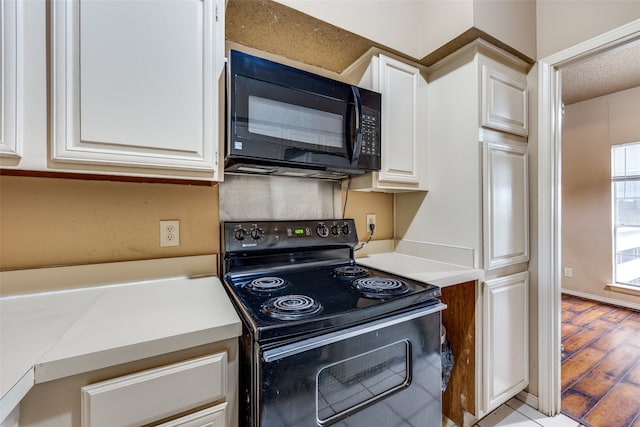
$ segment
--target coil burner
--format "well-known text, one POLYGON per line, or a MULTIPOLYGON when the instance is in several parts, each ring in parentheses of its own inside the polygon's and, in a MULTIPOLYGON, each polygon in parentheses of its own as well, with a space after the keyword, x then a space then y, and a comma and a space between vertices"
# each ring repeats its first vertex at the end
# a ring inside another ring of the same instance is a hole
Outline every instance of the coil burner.
POLYGON ((344 266, 336 267, 333 271, 336 277, 347 278, 351 279, 356 277, 360 277, 368 275, 368 270, 360 266, 354 265, 348 265, 344 266))
POLYGON ((283 320, 296 320, 310 317, 318 313, 322 310, 322 306, 311 297, 303 295, 285 295, 272 298, 268 300, 262 305, 261 309, 264 314, 283 320))
POLYGON ((267 293, 282 290, 288 286, 289 282, 281 278, 277 277, 266 276, 255 279, 249 282, 244 285, 247 290, 257 293, 267 293))
POLYGON ((410 287, 403 281, 391 278, 379 277, 358 278, 353 282, 353 286, 359 291, 361 295, 368 298, 383 299, 404 294, 410 291, 410 287))

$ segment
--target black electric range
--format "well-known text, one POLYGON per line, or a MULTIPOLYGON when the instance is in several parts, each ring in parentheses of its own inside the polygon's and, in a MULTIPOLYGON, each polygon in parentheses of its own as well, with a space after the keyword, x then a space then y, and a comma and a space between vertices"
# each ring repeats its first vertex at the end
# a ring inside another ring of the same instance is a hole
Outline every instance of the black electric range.
POLYGON ((417 305, 437 304, 440 291, 439 287, 359 265, 354 257, 354 249, 359 244, 354 222, 351 218, 337 220, 223 222, 223 255, 222 262, 223 280, 235 304, 256 340, 264 342, 307 334, 323 333, 407 310, 417 305))

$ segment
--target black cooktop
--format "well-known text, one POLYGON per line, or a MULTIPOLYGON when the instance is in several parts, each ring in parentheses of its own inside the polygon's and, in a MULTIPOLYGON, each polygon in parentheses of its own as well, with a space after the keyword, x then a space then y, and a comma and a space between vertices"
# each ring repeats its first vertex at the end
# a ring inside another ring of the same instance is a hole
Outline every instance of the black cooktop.
POLYGON ((255 339, 262 342, 285 339, 303 334, 326 332, 408 310, 418 305, 436 304, 440 295, 439 287, 359 265, 353 258, 353 250, 358 241, 353 220, 309 221, 223 223, 223 282, 255 339))

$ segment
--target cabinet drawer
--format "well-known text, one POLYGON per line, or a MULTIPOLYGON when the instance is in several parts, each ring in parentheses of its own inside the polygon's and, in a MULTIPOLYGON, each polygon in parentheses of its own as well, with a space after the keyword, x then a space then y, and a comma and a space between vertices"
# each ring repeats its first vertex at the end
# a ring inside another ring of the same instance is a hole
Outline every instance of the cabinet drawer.
POLYGON ((227 402, 196 412, 162 424, 157 425, 156 427, 221 427, 225 426, 225 418, 227 402))
POLYGON ((179 413, 223 399, 226 393, 226 385, 227 353, 222 353, 203 357, 140 372, 108 380, 82 387, 81 393, 82 403, 82 427, 138 426, 172 416, 179 413))

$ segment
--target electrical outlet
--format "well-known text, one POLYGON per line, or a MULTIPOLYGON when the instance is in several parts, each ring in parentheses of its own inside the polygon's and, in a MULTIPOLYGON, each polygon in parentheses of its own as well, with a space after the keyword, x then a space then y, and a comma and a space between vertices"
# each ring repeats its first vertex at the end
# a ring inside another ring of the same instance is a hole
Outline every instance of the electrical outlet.
POLYGON ((160 246, 162 247, 179 246, 180 242, 179 235, 179 220, 160 220, 160 246))
POLYGON ((573 273, 572 268, 568 267, 565 267, 564 270, 564 277, 568 277, 568 278, 573 276, 573 273))
POLYGON ((367 231, 370 232, 370 226, 372 223, 375 229, 376 226, 376 214, 366 214, 366 217, 367 231))

